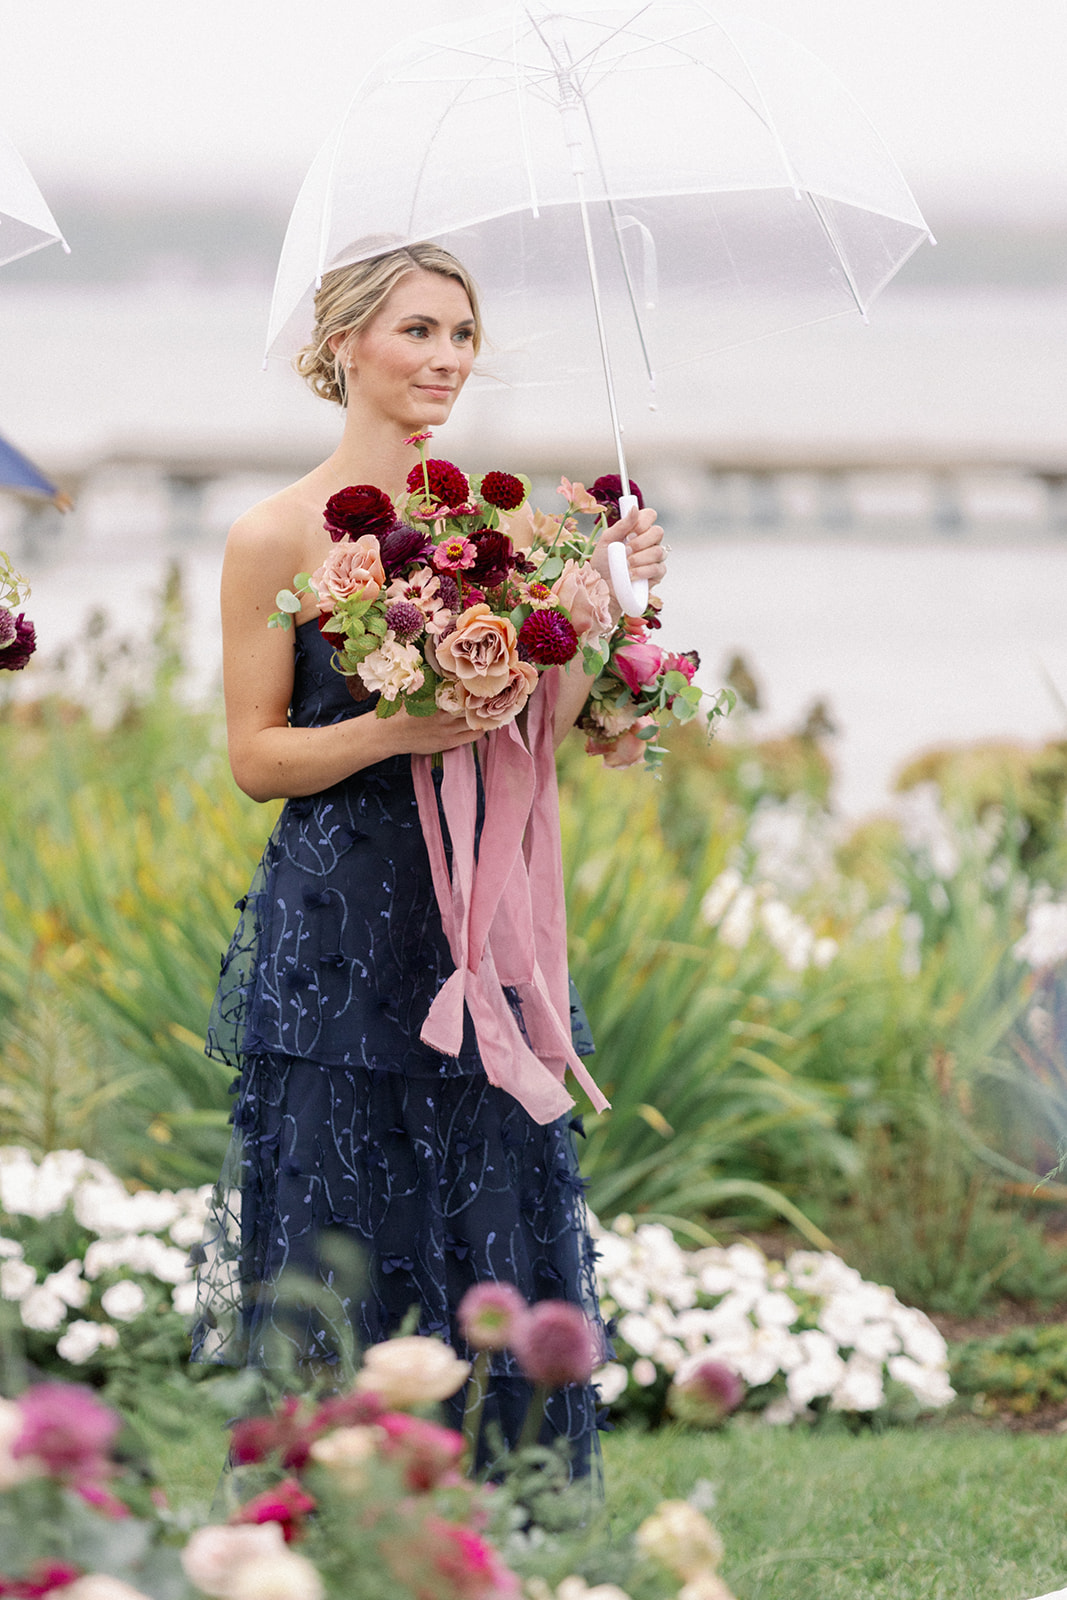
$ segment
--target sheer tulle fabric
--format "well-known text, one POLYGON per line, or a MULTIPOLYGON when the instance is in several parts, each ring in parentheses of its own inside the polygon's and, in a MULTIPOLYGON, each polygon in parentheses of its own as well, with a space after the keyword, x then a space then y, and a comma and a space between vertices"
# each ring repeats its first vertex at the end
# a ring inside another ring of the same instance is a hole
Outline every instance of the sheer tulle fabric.
MULTIPOLYGON (((347 1337, 363 1345, 388 1337, 416 1306, 419 1332, 442 1336, 463 1351, 454 1311, 468 1286, 489 1280, 512 1282, 528 1299, 565 1298, 597 1318, 594 1266, 575 1148, 575 1116, 539 1128, 511 1097, 487 1083, 469 1025, 459 1056, 441 1057, 419 1040, 421 1021, 452 966, 437 910, 407 759, 396 757, 308 799, 287 802, 263 856, 222 969, 207 1049, 236 1068, 234 1130, 204 1247, 194 1359, 269 1365, 283 1348, 297 1362, 331 1363, 347 1337), (314 1303, 296 1311, 277 1286, 286 1271, 315 1282, 314 1303)), ((366 712, 374 702, 354 703, 330 665, 330 650, 313 624, 298 629, 292 723, 311 726, 366 712)), ((595 1393, 573 1386, 550 1399, 543 1438, 568 1438, 575 1473, 587 1471, 595 1448, 595 1393)), ((487 1416, 515 1441, 530 1391, 506 1352, 495 1361, 487 1416)), ((579 1052, 592 1048, 578 1003, 572 1015, 579 1052)))

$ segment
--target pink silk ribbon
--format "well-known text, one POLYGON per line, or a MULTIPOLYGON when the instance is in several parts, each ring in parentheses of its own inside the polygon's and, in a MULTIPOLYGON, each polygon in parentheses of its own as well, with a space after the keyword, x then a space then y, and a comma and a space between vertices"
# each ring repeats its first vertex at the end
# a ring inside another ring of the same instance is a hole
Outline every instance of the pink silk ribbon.
POLYGON ((434 999, 421 1030, 422 1042, 446 1055, 457 1055, 462 1047, 465 1005, 470 1014, 488 1081, 512 1095, 538 1124, 549 1124, 575 1104, 563 1083, 569 1066, 598 1112, 609 1105, 574 1049, 571 1035, 564 896, 553 731, 559 672, 546 672, 527 704, 527 745, 514 721, 489 733, 480 745, 485 802, 483 827, 475 859, 477 787, 472 745, 444 752, 441 800, 452 849, 451 875, 448 868, 430 756, 412 756, 412 773, 437 901, 455 969, 434 999), (523 1015, 520 1028, 503 986, 517 989, 523 1015))

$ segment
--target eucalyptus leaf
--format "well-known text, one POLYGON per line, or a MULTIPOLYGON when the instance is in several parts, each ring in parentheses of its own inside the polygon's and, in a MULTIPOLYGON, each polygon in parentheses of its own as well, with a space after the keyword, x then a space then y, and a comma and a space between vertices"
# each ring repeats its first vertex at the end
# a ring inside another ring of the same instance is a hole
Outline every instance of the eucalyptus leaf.
POLYGON ((284 612, 275 612, 270 615, 268 619, 268 628, 277 628, 283 630, 287 630, 291 628, 292 624, 292 620, 290 615, 284 612))
POLYGON ((302 604, 301 599, 289 589, 281 589, 276 596, 276 603, 282 613, 296 614, 300 611, 302 604))

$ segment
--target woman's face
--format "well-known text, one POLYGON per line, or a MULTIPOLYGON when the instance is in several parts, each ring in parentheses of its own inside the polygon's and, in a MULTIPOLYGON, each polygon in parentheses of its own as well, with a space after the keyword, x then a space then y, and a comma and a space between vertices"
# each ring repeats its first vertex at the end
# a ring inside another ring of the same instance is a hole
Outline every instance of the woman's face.
POLYGON ((373 320, 345 346, 349 408, 361 407, 396 421, 408 433, 427 425, 444 423, 473 365, 474 317, 468 296, 459 281, 421 268, 403 276, 373 320))

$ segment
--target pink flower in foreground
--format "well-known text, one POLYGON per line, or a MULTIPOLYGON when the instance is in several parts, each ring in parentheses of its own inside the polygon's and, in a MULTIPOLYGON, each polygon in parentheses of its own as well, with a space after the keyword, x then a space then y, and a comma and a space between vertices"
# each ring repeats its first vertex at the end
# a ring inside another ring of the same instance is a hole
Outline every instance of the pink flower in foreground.
POLYGON ((552 587, 551 593, 567 611, 582 646, 595 648, 612 632, 611 601, 610 590, 604 580, 589 563, 568 560, 552 587))
POLYGON ((569 506, 578 511, 589 513, 598 513, 601 509, 601 504, 581 482, 573 482, 562 476, 557 493, 567 501, 569 506))
POLYGON ((0 1593, 20 1597, 20 1600, 34 1600, 65 1588, 79 1578, 81 1569, 67 1562, 53 1561, 39 1561, 34 1563, 25 1579, 19 1580, 0 1579, 0 1593))
POLYGON ((260 1524, 271 1522, 279 1524, 286 1543, 302 1537, 304 1517, 316 1507, 316 1501, 304 1492, 299 1483, 293 1478, 287 1478, 271 1489, 265 1491, 248 1502, 230 1519, 232 1524, 260 1524))
POLYGON ((18 1401, 23 1418, 23 1430, 11 1449, 13 1458, 32 1457, 42 1463, 49 1474, 73 1483, 90 1482, 110 1475, 113 1470, 108 1453, 122 1425, 120 1417, 97 1400, 89 1389, 78 1385, 52 1382, 31 1386, 18 1401))
POLYGON ((311 576, 311 587, 318 598, 320 611, 333 611, 335 604, 349 599, 375 601, 387 580, 381 561, 378 539, 372 535, 365 535, 353 541, 341 544, 331 551, 324 562, 311 576))
POLYGON ((505 1348, 513 1342, 516 1331, 528 1313, 527 1302, 515 1286, 509 1283, 485 1282, 475 1285, 465 1293, 458 1306, 458 1320, 462 1334, 471 1348, 491 1350, 505 1348))
POLYGON ((382 1446, 382 1454, 394 1460, 401 1466, 407 1487, 416 1492, 426 1492, 454 1474, 456 1466, 465 1448, 465 1440, 461 1434, 432 1422, 403 1413, 387 1413, 380 1418, 378 1424, 386 1436, 382 1446))
POLYGON ((538 681, 537 669, 526 662, 520 661, 513 666, 506 686, 496 693, 488 696, 475 695, 468 690, 463 710, 468 727, 479 732, 490 732, 509 723, 522 711, 538 681))
POLYGON ((431 558, 434 567, 440 572, 454 572, 472 567, 477 559, 477 549, 473 542, 462 536, 454 536, 435 546, 431 558))
POLYGON ((744 1383, 732 1369, 713 1359, 697 1359, 684 1365, 671 1386, 668 1396, 668 1407, 679 1419, 701 1427, 716 1428, 740 1405, 745 1393, 744 1383))
POLYGON ((517 1330, 513 1348, 523 1372, 535 1382, 551 1389, 574 1383, 588 1383, 600 1355, 599 1340, 590 1321, 578 1307, 560 1300, 544 1300, 533 1306, 517 1330))
POLYGON ((503 1565, 497 1552, 481 1535, 467 1527, 450 1523, 439 1517, 428 1517, 422 1527, 408 1539, 390 1541, 382 1546, 382 1552, 393 1574, 420 1600, 519 1600, 521 1589, 517 1575, 503 1565))
POLYGON ((698 652, 694 651, 667 654, 664 658, 663 671, 677 671, 683 674, 691 684, 700 665, 700 658, 698 652))
POLYGON ((626 644, 616 651, 612 659, 614 668, 635 695, 640 693, 641 689, 654 684, 663 667, 663 653, 655 646, 650 643, 636 641, 626 644))
POLYGON ((430 440, 433 436, 432 431, 428 429, 424 429, 405 438, 402 443, 406 445, 412 445, 416 446, 420 443, 430 440))

